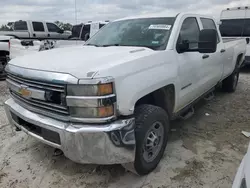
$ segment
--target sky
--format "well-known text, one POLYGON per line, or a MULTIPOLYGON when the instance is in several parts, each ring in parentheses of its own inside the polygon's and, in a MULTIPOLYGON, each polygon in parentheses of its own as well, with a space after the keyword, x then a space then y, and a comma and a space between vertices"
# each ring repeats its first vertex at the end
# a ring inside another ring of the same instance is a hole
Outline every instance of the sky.
POLYGON ((57 20, 74 24, 77 23, 83 23, 87 21, 99 21, 112 20, 128 16, 142 14, 161 12, 186 12, 186 11, 190 12, 206 14, 212 15, 218 19, 222 9, 238 6, 243 6, 250 5, 250 0, 0 0, 0 24, 7 23, 8 21, 25 20, 36 20, 55 21, 57 20))

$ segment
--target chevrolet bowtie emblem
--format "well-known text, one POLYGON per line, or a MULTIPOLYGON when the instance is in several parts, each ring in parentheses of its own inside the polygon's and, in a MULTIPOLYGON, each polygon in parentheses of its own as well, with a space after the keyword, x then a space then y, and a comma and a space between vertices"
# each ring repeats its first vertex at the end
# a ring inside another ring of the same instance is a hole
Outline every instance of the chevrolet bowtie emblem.
POLYGON ((28 90, 28 86, 21 85, 21 88, 19 90, 19 94, 23 97, 27 98, 31 97, 32 92, 28 90))

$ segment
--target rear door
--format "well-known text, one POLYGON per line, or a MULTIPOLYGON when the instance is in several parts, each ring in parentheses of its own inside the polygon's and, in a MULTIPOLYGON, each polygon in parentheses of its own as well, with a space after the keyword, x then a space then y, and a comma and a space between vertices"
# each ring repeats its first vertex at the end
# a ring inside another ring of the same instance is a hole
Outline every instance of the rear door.
POLYGON ((217 31, 217 50, 215 53, 203 54, 202 53, 203 70, 204 68, 203 73, 204 85, 202 86, 205 93, 207 91, 217 84, 220 80, 223 74, 223 65, 227 60, 225 55, 226 51, 223 41, 222 41, 214 20, 210 18, 201 17, 200 20, 202 29, 213 29, 217 31))
POLYGON ((32 36, 30 37, 35 38, 42 39, 47 38, 47 33, 45 31, 45 27, 43 22, 32 22, 33 32, 32 36))
MULTIPOLYGON (((176 47, 177 55, 176 55, 179 65, 180 90, 179 95, 179 105, 178 103, 177 111, 181 109, 193 101, 197 98, 202 94, 201 84, 203 83, 203 73, 204 71, 202 59, 202 55, 198 52, 188 52, 180 53, 176 47)), ((177 40, 176 46, 184 41, 196 41, 196 43, 190 44, 189 49, 198 49, 198 44, 200 28, 197 17, 183 17, 181 23, 182 23, 179 32, 178 42, 177 40)))

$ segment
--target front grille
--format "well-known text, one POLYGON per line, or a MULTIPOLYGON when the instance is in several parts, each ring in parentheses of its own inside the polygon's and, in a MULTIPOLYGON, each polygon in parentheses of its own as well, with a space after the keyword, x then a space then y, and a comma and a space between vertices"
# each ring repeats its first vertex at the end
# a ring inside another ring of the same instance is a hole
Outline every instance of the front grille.
POLYGON ((27 106, 32 108, 30 109, 38 109, 40 112, 41 110, 46 112, 55 113, 61 115, 69 115, 68 107, 66 106, 65 97, 65 88, 66 86, 62 84, 57 84, 39 81, 38 80, 34 80, 22 77, 7 73, 7 81, 9 85, 10 91, 11 94, 15 101, 21 105, 22 106, 27 107, 27 106), (25 97, 19 92, 22 87, 28 88, 29 91, 31 91, 31 96, 27 97, 25 97), (55 95, 52 97, 50 96, 55 95))

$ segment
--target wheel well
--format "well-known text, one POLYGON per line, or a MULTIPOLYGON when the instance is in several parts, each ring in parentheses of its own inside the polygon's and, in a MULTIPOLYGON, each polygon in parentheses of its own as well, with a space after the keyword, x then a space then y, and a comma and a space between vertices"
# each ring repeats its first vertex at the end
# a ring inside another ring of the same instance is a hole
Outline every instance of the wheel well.
POLYGON ((135 107, 142 104, 149 104, 161 107, 162 108, 168 113, 170 117, 172 117, 175 104, 175 88, 173 84, 170 84, 154 91, 141 98, 136 102, 135 107))
POLYGON ((237 67, 243 60, 243 54, 242 53, 238 55, 236 63, 237 67))
POLYGON ((10 54, 9 53, 8 51, 2 51, 4 50, 1 51, 0 49, 0 57, 4 57, 10 54))

